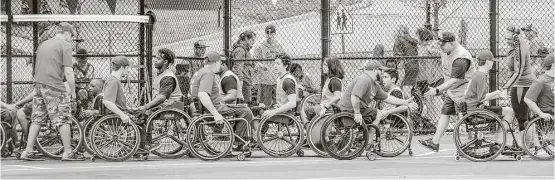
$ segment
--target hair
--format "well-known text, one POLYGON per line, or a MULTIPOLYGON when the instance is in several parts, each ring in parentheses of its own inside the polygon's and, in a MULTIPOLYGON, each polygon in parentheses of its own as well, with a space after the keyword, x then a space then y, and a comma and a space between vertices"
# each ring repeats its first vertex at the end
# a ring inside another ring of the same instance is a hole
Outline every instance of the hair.
POLYGON ((102 89, 105 82, 104 81, 102 78, 94 78, 90 80, 92 81, 90 82, 95 81, 99 81, 100 83, 100 89, 102 89))
POLYGON ((116 64, 112 62, 112 69, 113 71, 117 71, 121 69, 122 67, 126 67, 128 66, 124 66, 116 64))
POLYGON ((292 63, 289 67, 288 71, 291 73, 293 73, 298 69, 300 69, 302 73, 302 69, 303 70, 301 65, 297 63, 292 63))
POLYGON ((416 33, 420 41, 429 41, 434 39, 434 33, 430 30, 429 30, 426 28, 421 28, 417 29, 416 33))
POLYGON ((247 39, 251 39, 255 37, 256 35, 257 34, 253 31, 251 30, 247 30, 245 31, 239 35, 238 41, 235 43, 238 44, 242 41, 246 41, 247 39))
POLYGON ((276 55, 275 59, 279 59, 281 60, 283 65, 285 66, 288 71, 290 70, 292 65, 291 63, 291 59, 287 54, 283 53, 284 54, 280 54, 276 55))
POLYGON ((173 64, 175 61, 175 54, 170 50, 166 48, 162 48, 158 50, 158 54, 159 53, 161 54, 161 58, 168 61, 169 64, 173 64))
POLYGON ((396 85, 399 79, 399 74, 397 70, 393 69, 388 69, 383 71, 385 72, 383 73, 387 73, 391 78, 395 78, 394 84, 395 83, 396 85))
POLYGON ((397 67, 397 61, 394 59, 390 59, 386 60, 386 65, 389 63, 394 63, 396 69, 397 67))
POLYGON ((345 72, 343 67, 339 59, 335 57, 329 57, 325 59, 325 60, 328 66, 329 77, 336 77, 343 80, 345 72))
POLYGON ((374 47, 373 52, 373 56, 376 57, 383 57, 385 53, 384 50, 384 46, 382 44, 378 44, 374 47))

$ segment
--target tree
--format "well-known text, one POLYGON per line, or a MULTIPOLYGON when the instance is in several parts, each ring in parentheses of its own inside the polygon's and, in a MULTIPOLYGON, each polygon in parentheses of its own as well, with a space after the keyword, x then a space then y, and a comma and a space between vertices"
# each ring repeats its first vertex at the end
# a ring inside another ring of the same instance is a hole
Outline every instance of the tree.
MULTIPOLYGON (((454 0, 398 0, 408 5, 418 7, 424 9, 427 15, 431 15, 433 17, 432 30, 436 30, 439 29, 439 14, 441 9, 446 7, 447 4, 456 1, 454 0), (429 13, 427 12, 428 10, 428 5, 430 8, 429 13)), ((431 22, 426 22, 429 23, 431 22)))

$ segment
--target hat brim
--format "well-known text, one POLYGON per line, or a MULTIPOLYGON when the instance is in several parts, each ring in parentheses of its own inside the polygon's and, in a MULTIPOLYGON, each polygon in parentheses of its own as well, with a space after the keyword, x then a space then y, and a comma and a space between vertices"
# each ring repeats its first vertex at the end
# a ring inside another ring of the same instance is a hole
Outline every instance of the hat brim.
POLYGON ((211 46, 203 45, 196 45, 195 48, 204 48, 209 47, 211 46))

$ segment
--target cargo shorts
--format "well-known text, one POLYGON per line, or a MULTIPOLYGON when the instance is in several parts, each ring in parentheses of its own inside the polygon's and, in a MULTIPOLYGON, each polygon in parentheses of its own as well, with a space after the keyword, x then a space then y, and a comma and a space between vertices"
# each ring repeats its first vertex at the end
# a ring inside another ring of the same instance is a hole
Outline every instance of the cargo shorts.
POLYGON ((65 92, 58 90, 52 88, 41 84, 35 84, 34 87, 35 96, 33 97, 32 106, 32 113, 31 118, 32 124, 36 124, 43 125, 47 123, 48 118, 54 125, 58 126, 71 123, 70 116, 71 118, 72 103, 70 98, 65 92))

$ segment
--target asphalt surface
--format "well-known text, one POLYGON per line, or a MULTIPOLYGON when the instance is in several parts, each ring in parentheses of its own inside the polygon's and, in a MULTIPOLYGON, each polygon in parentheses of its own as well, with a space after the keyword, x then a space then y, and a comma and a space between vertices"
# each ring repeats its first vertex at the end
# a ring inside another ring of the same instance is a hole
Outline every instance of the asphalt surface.
POLYGON ((238 161, 234 158, 226 158, 213 162, 207 162, 192 158, 164 159, 155 156, 151 156, 148 161, 140 161, 136 159, 131 159, 125 162, 107 162, 102 160, 78 162, 65 162, 54 160, 27 162, 17 160, 13 157, 1 159, 1 179, 122 179, 261 179, 399 179, 537 179, 554 179, 554 166, 553 161, 544 162, 536 161, 525 157, 520 162, 506 156, 500 156, 493 161, 482 163, 473 162, 463 159, 456 161, 453 155, 455 151, 451 136, 444 137, 439 152, 434 153, 420 146, 416 140, 428 137, 420 136, 413 139, 413 157, 409 156, 407 152, 395 158, 378 157, 375 161, 369 161, 365 156, 349 161, 342 161, 331 158, 324 158, 318 157, 310 150, 305 150, 305 157, 294 156, 287 158, 272 158, 262 152, 255 152, 252 157, 242 161, 238 161))

